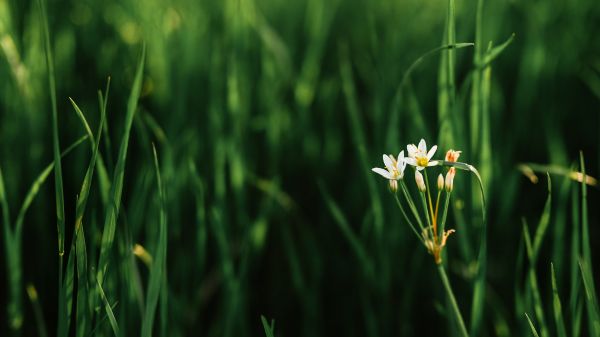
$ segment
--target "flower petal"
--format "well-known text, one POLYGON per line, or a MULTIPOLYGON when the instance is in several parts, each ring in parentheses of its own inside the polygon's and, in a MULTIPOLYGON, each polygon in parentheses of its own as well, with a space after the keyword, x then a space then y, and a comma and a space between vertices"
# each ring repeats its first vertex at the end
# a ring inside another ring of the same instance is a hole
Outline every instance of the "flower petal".
POLYGON ((408 146, 407 144, 407 148, 408 156, 410 157, 414 157, 416 154, 418 150, 416 146, 413 144, 409 144, 408 146))
POLYGON ((387 179, 392 179, 391 175, 388 171, 381 168, 372 168, 372 171, 382 176, 387 179))
POLYGON ((393 162, 392 160, 388 155, 384 154, 383 155, 383 161, 385 166, 389 171, 389 169, 395 167, 393 166, 393 162))
POLYGON ((433 160, 435 161, 429 161, 427 166, 429 167, 434 166, 435 166, 439 165, 439 161, 437 160, 433 160))
POLYGON ((429 151, 427 154, 427 155, 428 160, 432 160, 431 159, 435 153, 437 149, 437 145, 434 145, 429 151))
POLYGON ((404 150, 402 150, 398 155, 396 165, 397 170, 401 172, 402 173, 406 164, 404 161, 404 150))
POLYGON ((427 152, 427 148, 426 143, 424 139, 421 139, 419 143, 418 148, 421 152, 425 153, 427 152))
POLYGON ((404 157, 404 162, 408 164, 413 166, 417 166, 416 160, 415 158, 407 157, 405 159, 404 157))

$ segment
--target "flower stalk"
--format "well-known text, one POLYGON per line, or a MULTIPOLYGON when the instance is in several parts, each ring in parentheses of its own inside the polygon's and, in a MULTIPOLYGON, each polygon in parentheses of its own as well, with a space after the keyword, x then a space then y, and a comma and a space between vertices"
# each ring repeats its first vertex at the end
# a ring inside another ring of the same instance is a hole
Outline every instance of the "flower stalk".
POLYGON ((449 280, 447 276, 444 268, 442 264, 438 264, 438 271, 443 284, 449 299, 461 333, 462 337, 469 337, 467 329, 463 319, 451 286, 449 280))
POLYGON ((447 152, 443 161, 432 159, 437 149, 436 144, 428 150, 425 142, 422 138, 418 146, 411 144, 407 146, 408 157, 404 157, 404 151, 400 152, 397 159, 390 155, 383 155, 385 169, 379 168, 373 168, 373 172, 377 173, 388 180, 391 191, 402 214, 412 231, 433 257, 459 327, 462 337, 469 337, 468 332, 461 314, 443 264, 443 250, 449 236, 456 231, 454 229, 446 230, 445 226, 457 168, 453 166, 466 167, 473 171, 477 172, 471 165, 456 162, 462 152, 453 150, 447 152), (407 165, 413 166, 415 174, 415 184, 421 201, 422 213, 417 207, 404 181, 404 172, 407 165), (444 173, 439 173, 435 182, 437 187, 437 193, 433 199, 428 177, 428 170, 435 166, 452 166, 444 173), (412 216, 420 228, 415 226, 398 195, 398 189, 402 189, 402 195, 412 212, 412 216), (444 199, 443 208, 440 215, 440 205, 443 194, 444 199), (422 220, 421 215, 425 216, 425 221, 422 220))

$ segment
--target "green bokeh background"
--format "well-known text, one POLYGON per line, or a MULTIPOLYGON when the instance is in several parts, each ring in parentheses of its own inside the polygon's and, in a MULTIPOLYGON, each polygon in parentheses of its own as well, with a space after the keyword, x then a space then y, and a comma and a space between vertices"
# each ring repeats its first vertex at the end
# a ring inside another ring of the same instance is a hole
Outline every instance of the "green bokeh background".
MULTIPOLYGON (((99 122, 97 93, 111 76, 108 110, 109 140, 100 147, 110 173, 121 141, 127 101, 143 43, 147 49, 142 93, 131 137, 125 177, 125 187, 115 244, 115 262, 130 256, 145 288, 149 272, 130 252, 133 243, 140 243, 152 254, 158 230, 158 208, 151 143, 157 146, 167 197, 168 227, 168 336, 263 336, 260 314, 275 319, 277 336, 437 336, 455 334, 448 320, 445 296, 431 259, 406 226, 383 180, 367 170, 381 165, 381 153, 395 153, 421 138, 439 146, 438 159, 450 148, 463 150, 460 158, 481 170, 488 204, 488 275, 482 336, 530 334, 521 309, 531 310, 527 290, 517 273, 523 217, 533 233, 547 197, 545 175, 534 185, 518 170, 518 163, 531 162, 575 169, 582 149, 589 175, 600 176, 600 6, 597 0, 543 1, 484 1, 482 41, 498 46, 515 33, 514 41, 492 62, 488 112, 474 120, 470 108, 474 48, 456 49, 456 104, 450 113, 451 136, 440 131, 439 85, 440 59, 447 51, 431 55, 415 68, 404 87, 398 88, 409 65, 426 52, 443 44, 447 2, 426 0, 356 0, 92 1, 46 1, 56 74, 60 140, 63 148, 85 132, 66 97, 76 100, 95 130, 99 122), (339 224, 344 217, 370 259, 375 277, 368 276, 339 224)), ((40 14, 35 0, 0 0, 0 162, 12 215, 16 213, 32 181, 52 159, 51 111, 40 14)), ((26 216, 22 250, 23 283, 36 286, 50 336, 56 331, 57 273, 54 180, 49 178, 26 216)), ((448 243, 448 268, 460 306, 468 318, 481 220, 472 179, 461 172, 454 183, 458 185, 448 226, 459 229, 448 243)), ((538 264, 540 288, 546 307, 551 308, 549 262, 553 261, 564 300, 568 304, 573 195, 578 193, 578 185, 560 175, 552 175, 553 195, 550 225, 538 264)), ((141 316, 124 276, 114 268, 106 295, 119 303, 114 311, 124 336, 137 335, 141 316)), ((76 198, 91 152, 83 145, 63 160, 67 232, 70 241, 76 198)), ((104 213, 95 179, 84 223, 90 251, 99 243, 104 213)), ((456 41, 475 42, 476 1, 456 0, 456 41)), ((589 189, 591 247, 598 245, 598 188, 589 189)), ((2 260, 0 332, 8 334, 6 263, 2 260)), ((39 331, 24 290, 22 335, 33 336, 39 331)), ((107 323, 96 334, 111 335, 107 323)))

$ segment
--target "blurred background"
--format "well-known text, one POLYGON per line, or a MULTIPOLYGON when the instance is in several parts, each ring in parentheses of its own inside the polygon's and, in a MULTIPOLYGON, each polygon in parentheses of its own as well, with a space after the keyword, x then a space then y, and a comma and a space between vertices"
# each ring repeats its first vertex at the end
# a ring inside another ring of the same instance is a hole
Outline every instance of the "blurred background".
MULTIPOLYGON (((548 228, 537 265, 539 288, 546 310, 552 307, 549 263, 553 261, 564 307, 569 307, 573 261, 572 236, 579 221, 580 185, 563 175, 572 168, 579 170, 579 150, 583 151, 589 175, 600 176, 600 6, 596 0, 546 1, 484 1, 478 46, 454 49, 456 97, 444 97, 446 50, 430 54, 402 80, 411 64, 428 51, 445 44, 448 2, 415 0, 312 0, 136 1, 48 0, 46 5, 56 74, 59 133, 62 149, 86 132, 67 98, 74 98, 95 131, 100 119, 97 94, 111 77, 107 114, 107 134, 99 148, 111 175, 123 134, 126 106, 143 43, 147 48, 141 95, 129 143, 123 197, 115 238, 113 270, 104 290, 117 304, 114 311, 124 337, 138 333, 142 314, 132 293, 147 286, 148 268, 133 254, 136 243, 153 255, 158 229, 158 202, 151 143, 156 143, 166 194, 168 239, 167 262, 167 325, 154 331, 171 336, 264 336, 260 315, 275 320, 276 336, 434 336, 455 334, 433 261, 407 227, 384 181, 369 170, 382 164, 381 153, 396 153, 423 138, 439 147, 437 159, 451 148, 463 151, 460 159, 480 169, 487 199, 488 249, 486 292, 481 335, 513 336, 530 334, 522 311, 532 312, 531 290, 524 276, 523 221, 533 233, 543 212, 548 194, 546 172, 551 170, 552 194, 548 228), (508 41, 514 32, 514 40, 490 63, 478 68, 475 53, 508 41), (475 87, 485 91, 483 107, 472 107, 475 87), (124 275, 118 261, 132 261, 136 275, 124 275), (528 168, 536 168, 537 184, 528 168)), ((52 159, 52 118, 40 12, 36 0, 0 0, 0 164, 11 214, 16 215, 32 182, 52 159)), ((22 248, 22 284, 36 287, 41 311, 41 321, 24 289, 20 295, 23 319, 16 335, 36 336, 43 321, 50 336, 56 331, 58 271, 54 181, 51 177, 41 188, 25 218, 22 248)), ((447 246, 447 267, 462 311, 469 322, 482 220, 475 179, 460 171, 447 227, 458 229, 447 246)), ((91 153, 84 144, 62 159, 68 245, 75 218, 75 202, 91 153)), ((89 253, 99 246, 105 212, 95 178, 84 222, 89 253)), ((477 1, 456 0, 456 42, 475 42, 477 1)), ((0 331, 9 331, 8 263, 2 258, 0 285, 0 331)), ((598 245, 598 188, 589 188, 591 247, 598 245)), ((106 322, 94 333, 112 335, 106 322)), ((414 188, 411 174, 406 183, 414 188)), ((552 313, 545 314, 550 327, 552 313)))

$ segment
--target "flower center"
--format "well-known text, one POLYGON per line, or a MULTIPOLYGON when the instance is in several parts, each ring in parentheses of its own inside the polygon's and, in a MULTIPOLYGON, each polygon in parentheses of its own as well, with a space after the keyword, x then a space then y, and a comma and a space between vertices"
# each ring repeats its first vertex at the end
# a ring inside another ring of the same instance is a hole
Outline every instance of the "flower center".
POLYGON ((417 165, 422 167, 426 167, 427 166, 429 161, 427 157, 417 157, 416 160, 417 165))

